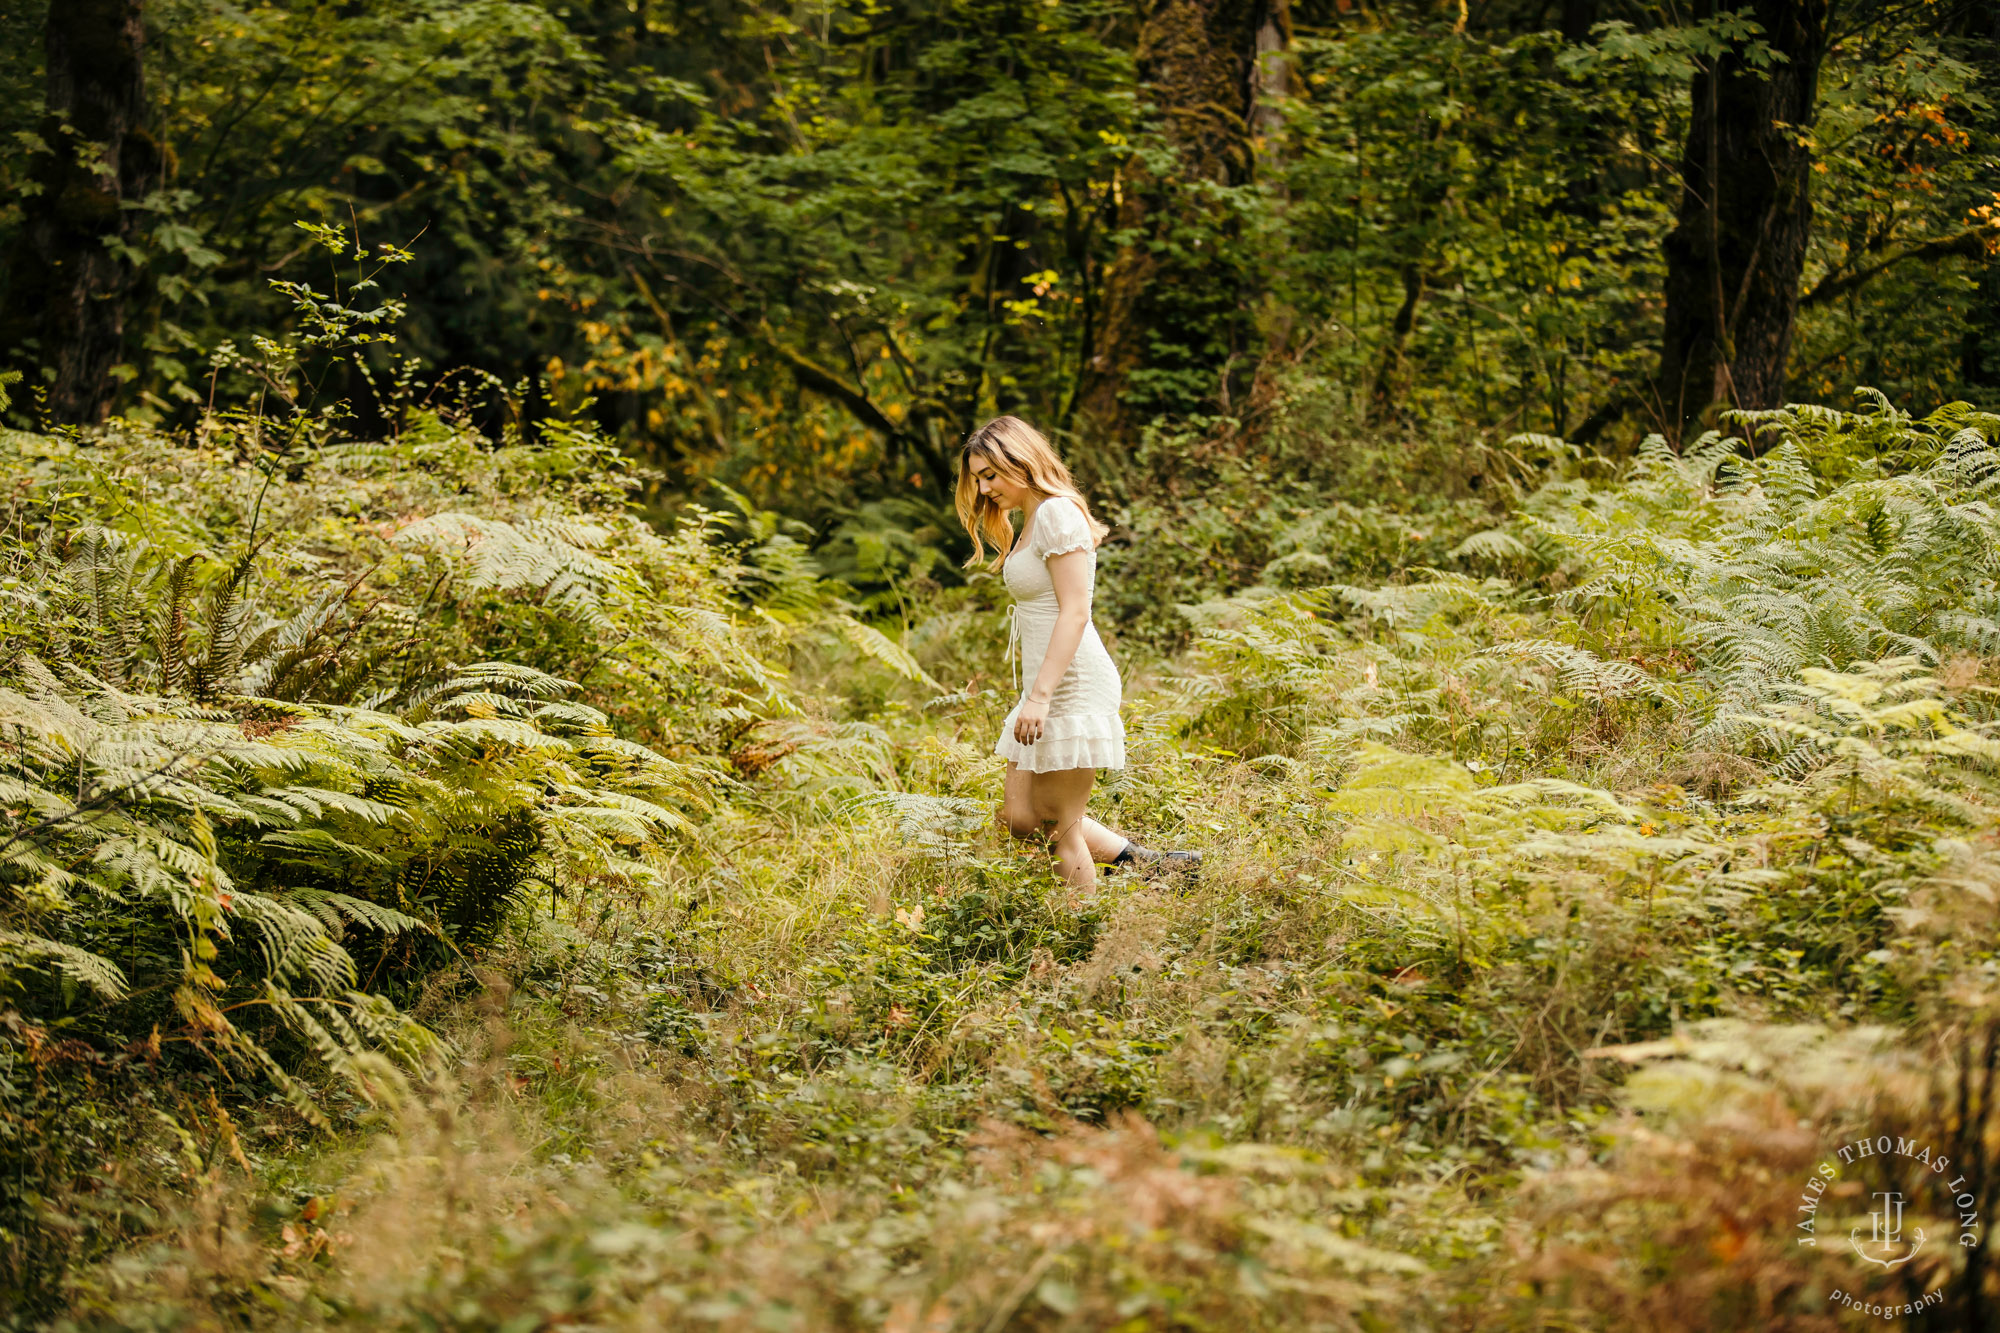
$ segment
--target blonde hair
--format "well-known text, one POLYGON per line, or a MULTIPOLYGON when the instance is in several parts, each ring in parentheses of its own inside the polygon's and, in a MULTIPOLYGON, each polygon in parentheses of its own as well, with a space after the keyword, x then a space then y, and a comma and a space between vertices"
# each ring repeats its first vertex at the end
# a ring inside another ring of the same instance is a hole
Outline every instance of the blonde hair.
POLYGON ((1110 530, 1094 517, 1069 472, 1045 437, 1025 421, 1010 415, 988 421, 967 438, 959 463, 955 500, 957 513, 972 539, 974 553, 965 563, 968 568, 983 563, 990 569, 998 569, 1014 543, 1015 533, 1001 505, 980 493, 972 468, 977 460, 988 461, 997 473, 1016 485, 1024 485, 1047 498, 1060 497, 1072 500, 1082 511, 1095 546, 1110 530), (997 553, 988 560, 985 548, 990 541, 997 553))

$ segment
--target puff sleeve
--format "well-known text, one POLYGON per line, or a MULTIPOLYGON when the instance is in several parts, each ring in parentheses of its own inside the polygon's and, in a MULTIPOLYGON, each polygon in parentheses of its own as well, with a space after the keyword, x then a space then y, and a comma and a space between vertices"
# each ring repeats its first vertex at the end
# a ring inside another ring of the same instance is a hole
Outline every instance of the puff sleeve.
POLYGON ((1059 496, 1046 499, 1037 511, 1034 530, 1029 544, 1031 552, 1039 559, 1046 560, 1052 556, 1080 550, 1087 551, 1094 549, 1094 539, 1083 510, 1074 500, 1059 496))

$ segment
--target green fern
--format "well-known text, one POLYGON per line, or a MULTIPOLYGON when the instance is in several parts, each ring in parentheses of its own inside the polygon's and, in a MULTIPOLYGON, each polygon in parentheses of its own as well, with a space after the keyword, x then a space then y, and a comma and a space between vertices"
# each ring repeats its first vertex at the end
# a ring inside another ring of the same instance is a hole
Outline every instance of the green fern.
POLYGON ((2000 457, 1985 432, 1992 419, 1950 408, 1923 422, 1803 410, 1763 414, 1750 423, 1778 443, 1757 460, 1743 458, 1737 442, 1712 434, 1679 456, 1655 439, 1643 448, 1626 485, 1606 490, 1553 488, 1531 501, 1523 522, 1579 559, 1587 576, 1556 599, 1598 626, 1617 622, 1669 650, 1683 644, 1698 655, 1713 698, 1706 716, 1719 736, 1775 699, 1807 669, 1844 670, 1851 664, 1905 653, 1934 664, 1952 646, 1977 650, 1999 643, 2000 525, 1990 499, 2000 484, 2000 457), (1869 467, 1832 485, 1816 474, 1813 459, 1831 453, 1866 450, 1869 467))

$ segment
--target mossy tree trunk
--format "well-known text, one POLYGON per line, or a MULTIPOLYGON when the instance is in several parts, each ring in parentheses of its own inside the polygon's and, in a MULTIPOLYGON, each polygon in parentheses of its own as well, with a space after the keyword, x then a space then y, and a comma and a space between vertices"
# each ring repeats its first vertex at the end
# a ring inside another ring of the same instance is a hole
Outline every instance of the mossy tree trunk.
POLYGON ((1683 189, 1675 227, 1666 240, 1665 322, 1661 369, 1653 409, 1669 436, 1684 438, 1701 426, 1716 405, 1761 409, 1781 405, 1811 221, 1811 150, 1802 142, 1815 120, 1817 79, 1827 43, 1829 0, 1755 0, 1750 9, 1774 58, 1760 68, 1738 47, 1706 63, 1693 79, 1690 127, 1681 166, 1683 189))
POLYGON ((143 64, 143 0, 51 0, 46 21, 46 112, 40 133, 49 151, 38 154, 34 193, 23 201, 24 223, 9 271, 6 306, 0 330, 10 350, 24 350, 48 373, 48 409, 58 422, 87 425, 102 419, 114 397, 113 371, 122 358, 126 301, 139 275, 124 248, 136 240, 139 215, 130 207, 151 192, 161 179, 161 151, 147 128, 143 64))
POLYGON ((1114 225, 1127 236, 1103 284, 1101 314, 1072 408, 1091 423, 1091 433, 1115 447, 1130 444, 1143 420, 1227 407, 1253 372, 1254 305, 1266 281, 1245 247, 1240 219, 1222 193, 1253 181, 1260 145, 1278 129, 1276 105, 1288 88, 1291 31, 1288 0, 1153 0, 1138 39, 1137 64, 1174 160, 1158 172, 1135 160, 1119 184, 1114 225))
MULTIPOLYGON (((2000 247, 1983 242, 1976 253, 1982 261, 1976 287, 1959 336, 1960 393, 1977 402, 2000 402, 2000 247)), ((2000 6, 1989 0, 1961 0, 1939 27, 1947 38, 1956 42, 1951 52, 1979 70, 1978 91, 1992 107, 2000 107, 2000 6)))

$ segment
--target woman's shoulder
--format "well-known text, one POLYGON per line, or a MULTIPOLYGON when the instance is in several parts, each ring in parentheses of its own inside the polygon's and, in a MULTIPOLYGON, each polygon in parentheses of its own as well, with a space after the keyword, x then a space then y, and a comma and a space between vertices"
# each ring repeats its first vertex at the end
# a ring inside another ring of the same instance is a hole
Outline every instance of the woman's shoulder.
POLYGON ((1037 553, 1043 557, 1072 551, 1094 549, 1095 539, 1083 507, 1073 496, 1053 495, 1043 501, 1037 509, 1033 545, 1037 553))
POLYGON ((1071 525, 1086 526, 1085 511, 1074 496, 1058 494, 1047 497, 1042 503, 1038 513, 1041 522, 1066 526, 1071 525))

